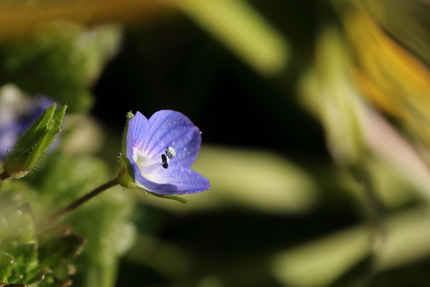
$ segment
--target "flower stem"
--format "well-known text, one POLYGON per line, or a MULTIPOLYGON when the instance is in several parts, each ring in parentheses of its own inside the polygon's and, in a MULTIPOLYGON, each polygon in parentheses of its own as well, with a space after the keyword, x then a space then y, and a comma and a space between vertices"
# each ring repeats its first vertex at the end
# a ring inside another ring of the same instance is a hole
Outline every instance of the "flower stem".
POLYGON ((118 178, 109 181, 96 188, 90 192, 79 198, 66 207, 52 214, 41 221, 37 226, 37 232, 41 232, 53 224, 61 220, 68 214, 75 209, 92 198, 104 191, 118 184, 118 178))
POLYGON ((11 177, 11 175, 5 171, 3 171, 0 175, 0 182, 1 182, 11 177))

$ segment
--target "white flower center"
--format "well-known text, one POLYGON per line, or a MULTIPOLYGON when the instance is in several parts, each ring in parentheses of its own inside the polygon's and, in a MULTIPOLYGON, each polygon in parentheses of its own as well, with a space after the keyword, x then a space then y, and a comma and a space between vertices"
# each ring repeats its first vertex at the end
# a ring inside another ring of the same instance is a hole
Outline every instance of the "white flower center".
POLYGON ((159 156, 150 159, 137 150, 135 150, 133 157, 134 160, 139 167, 140 171, 142 175, 154 173, 162 169, 168 169, 170 160, 176 155, 176 150, 172 147, 167 147, 164 153, 159 156))

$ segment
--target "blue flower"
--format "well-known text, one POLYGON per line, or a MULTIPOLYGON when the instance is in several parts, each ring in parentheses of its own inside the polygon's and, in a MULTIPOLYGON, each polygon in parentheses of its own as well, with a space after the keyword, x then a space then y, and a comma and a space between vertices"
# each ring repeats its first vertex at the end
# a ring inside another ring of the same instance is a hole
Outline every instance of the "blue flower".
POLYGON ((191 169, 191 167, 195 161, 199 151, 201 143, 201 132, 188 118, 179 112, 168 110, 162 110, 155 113, 148 119, 138 111, 134 117, 130 114, 124 137, 122 161, 126 167, 125 169, 132 182, 131 184, 121 184, 127 187, 136 187, 144 189, 153 193, 165 195, 176 195, 196 193, 210 189, 210 184, 208 180, 197 172, 191 169))

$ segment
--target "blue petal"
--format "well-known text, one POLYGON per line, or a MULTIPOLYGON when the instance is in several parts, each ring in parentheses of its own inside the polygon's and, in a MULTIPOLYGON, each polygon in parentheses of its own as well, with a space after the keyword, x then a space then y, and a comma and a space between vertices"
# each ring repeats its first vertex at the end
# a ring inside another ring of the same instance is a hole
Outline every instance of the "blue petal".
POLYGON ((178 195, 186 193, 180 190, 175 186, 171 184, 167 183, 155 183, 143 177, 137 164, 131 159, 130 161, 134 171, 135 179, 138 183, 142 185, 144 189, 148 190, 152 192, 166 194, 178 195), (160 190, 162 191, 166 191, 165 193, 159 192, 160 190))
POLYGON ((129 120, 127 133, 126 138, 126 149, 128 159, 134 164, 133 155, 133 147, 140 146, 145 143, 145 137, 147 137, 149 132, 149 126, 147 118, 138 111, 133 118, 129 120))
POLYGON ((149 120, 150 131, 149 132, 142 147, 146 155, 151 158, 160 156, 168 146, 173 147, 176 151, 176 156, 171 160, 171 164, 177 166, 181 166, 186 168, 190 168, 196 159, 201 145, 201 132, 188 118, 179 112, 168 110, 162 110, 153 114, 149 120))
MULTIPOLYGON (((152 174, 145 178, 139 173, 137 175, 135 179, 147 189, 155 193, 176 195, 196 193, 202 192, 211 188, 210 184, 207 178, 195 171, 187 168, 175 167, 177 168, 169 168, 157 173, 152 174)), ((139 170, 137 166, 134 171, 139 170)))

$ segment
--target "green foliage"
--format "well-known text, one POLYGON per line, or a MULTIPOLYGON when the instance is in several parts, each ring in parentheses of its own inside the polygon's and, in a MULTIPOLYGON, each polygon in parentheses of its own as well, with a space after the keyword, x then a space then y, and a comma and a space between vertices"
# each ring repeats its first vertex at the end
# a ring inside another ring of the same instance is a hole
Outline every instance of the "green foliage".
POLYGON ((7 83, 13 83, 17 85, 24 91, 31 94, 43 93, 63 104, 69 104, 71 111, 84 111, 91 107, 93 101, 92 96, 88 89, 98 77, 104 63, 117 49, 120 32, 117 26, 102 26, 88 30, 81 25, 65 21, 57 21, 52 23, 40 25, 33 34, 24 36, 5 37, 0 39, 0 85, 7 83))
POLYGON ((62 233, 49 231, 42 234, 36 235, 36 226, 32 210, 29 204, 24 202, 35 198, 29 186, 21 182, 9 181, 3 182, 0 188, 0 220, 1 224, 0 243, 0 281, 9 284, 38 284, 38 286, 68 286, 63 284, 70 281, 69 276, 73 273, 74 267, 71 261, 80 251, 85 243, 85 240, 80 236, 69 234, 71 229, 66 233, 62 233))
MULTIPOLYGON (((108 190, 91 200, 69 215, 66 219, 75 232, 86 238, 87 244, 81 256, 77 259, 84 268, 77 270, 78 280, 85 281, 88 286, 101 286, 106 287, 113 286, 116 276, 117 258, 127 250, 133 241, 134 237, 134 228, 129 219, 133 205, 130 200, 128 193, 124 192, 119 188, 113 188, 112 190, 108 190)), ((37 211, 50 210, 55 210, 65 206, 107 180, 108 176, 107 168, 104 162, 93 157, 82 157, 76 158, 59 153, 55 153, 50 156, 44 168, 37 171, 30 179, 38 192, 39 198, 43 203, 37 211)))
POLYGON ((0 257, 0 281, 3 282, 7 281, 7 280, 11 275, 11 270, 14 263, 14 260, 9 256, 5 254, 1 254, 0 257))
POLYGON ((80 254, 86 242, 84 238, 78 235, 70 234, 71 228, 62 229, 57 229, 51 230, 41 235, 39 248, 40 264, 41 268, 48 271, 45 280, 40 283, 40 286, 67 286, 71 284, 71 280, 67 277, 74 274, 76 270, 73 264, 70 263, 71 259, 80 254))

